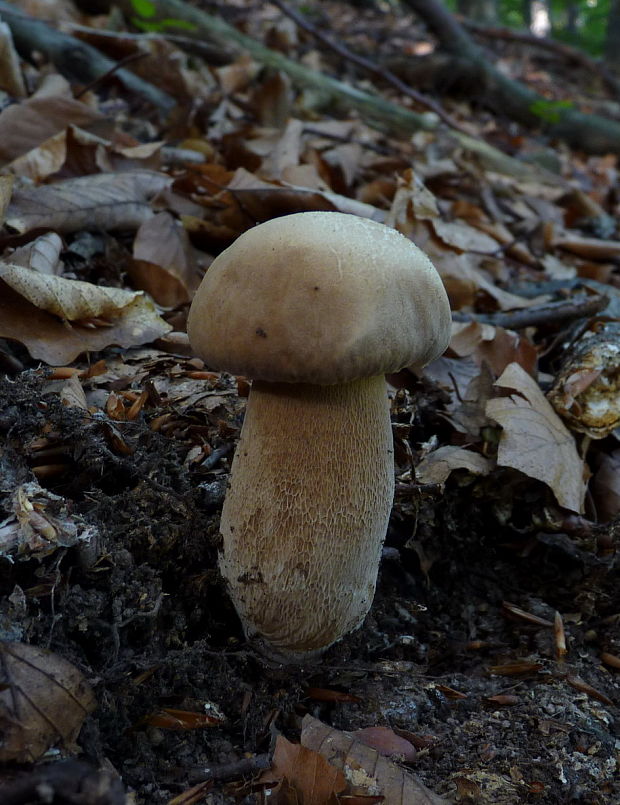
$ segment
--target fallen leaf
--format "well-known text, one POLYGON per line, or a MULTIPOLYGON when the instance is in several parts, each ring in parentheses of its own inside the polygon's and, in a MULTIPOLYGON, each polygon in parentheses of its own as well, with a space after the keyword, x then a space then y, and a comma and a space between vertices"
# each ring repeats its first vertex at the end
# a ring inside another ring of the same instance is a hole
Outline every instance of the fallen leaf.
POLYGON ((14 44, 10 27, 4 22, 0 22, 0 62, 2 73, 2 89, 15 98, 23 98, 27 93, 19 57, 14 44))
POLYGON ((465 469, 474 475, 487 475, 494 467, 494 462, 482 455, 460 447, 447 445, 440 447, 424 458, 416 468, 416 479, 422 484, 443 484, 454 470, 465 469))
POLYGON ((302 745, 314 750, 329 759, 331 765, 343 770, 348 785, 346 794, 377 796, 381 794, 390 805, 447 805, 446 801, 428 789, 413 775, 381 755, 374 749, 363 744, 355 739, 354 733, 342 732, 326 725, 307 714, 302 721, 302 745))
POLYGON ((563 424, 537 384, 518 364, 512 362, 494 384, 500 388, 511 389, 515 392, 506 397, 489 400, 486 406, 486 414, 503 427, 499 443, 497 460, 498 465, 511 467, 550 486, 559 504, 568 509, 581 513, 585 494, 584 465, 578 454, 573 437, 563 424))
POLYGON ((138 230, 133 247, 134 262, 129 268, 129 272, 135 286, 145 290, 161 305, 171 307, 190 301, 191 296, 190 289, 194 290, 199 279, 196 264, 187 233, 180 222, 167 212, 161 212, 142 224, 138 230))
POLYGON ((96 698, 81 672, 70 663, 52 652, 22 643, 0 642, 0 730, 2 734, 2 743, 0 747, 0 762, 32 763, 36 761, 51 747, 59 744, 69 751, 75 750, 73 746, 85 717, 96 708, 96 698))
POLYGON ((0 280, 0 337, 16 340, 24 345, 33 357, 51 365, 66 365, 82 353, 102 350, 106 346, 116 344, 122 347, 128 347, 153 341, 173 329, 157 313, 153 304, 145 295, 130 293, 134 299, 119 309, 107 327, 92 327, 60 321, 56 316, 37 307, 0 280))
POLYGON ((126 173, 89 175, 49 185, 21 188, 15 191, 7 212, 6 224, 21 233, 37 227, 45 227, 61 233, 71 233, 82 229, 125 230, 137 229, 142 223, 154 215, 150 203, 155 197, 172 183, 172 179, 165 175, 148 171, 131 171, 126 173))
POLYGON ((321 754, 303 745, 291 743, 280 734, 277 739, 271 770, 262 774, 263 778, 284 780, 298 796, 297 802, 307 805, 337 805, 337 794, 345 790, 346 784, 342 771, 329 763, 321 754))
POLYGON ((392 729, 382 726, 376 726, 358 730, 352 733, 355 739, 367 746, 376 750, 380 755, 397 760, 402 760, 406 762, 411 762, 416 759, 417 751, 409 741, 397 735, 392 729))
POLYGON ((102 119, 102 115, 82 102, 73 98, 69 83, 58 74, 46 76, 41 86, 33 96, 16 104, 5 106, 0 115, 0 163, 6 163, 36 147, 71 124, 85 125, 102 119))
POLYGON ((60 254, 63 246, 61 238, 55 233, 50 232, 36 238, 26 245, 18 248, 9 255, 11 265, 24 267, 38 272, 43 275, 57 275, 62 273, 62 264, 60 260, 60 254))
POLYGON ((223 718, 218 718, 204 713, 167 708, 162 709, 148 715, 141 719, 140 724, 147 725, 169 730, 178 731, 185 731, 198 729, 202 729, 206 727, 221 726, 223 722, 223 718))
POLYGON ((140 293, 112 287, 95 286, 91 283, 43 274, 21 266, 0 262, 0 278, 15 291, 38 308, 53 314, 63 320, 71 322, 88 320, 94 318, 106 318, 115 316, 126 307, 136 300, 140 293))

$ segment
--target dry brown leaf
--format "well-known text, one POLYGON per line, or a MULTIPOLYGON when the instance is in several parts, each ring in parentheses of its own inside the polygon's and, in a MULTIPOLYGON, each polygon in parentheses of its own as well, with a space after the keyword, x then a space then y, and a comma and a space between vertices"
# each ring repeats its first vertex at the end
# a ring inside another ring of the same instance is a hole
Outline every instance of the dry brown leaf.
POLYGON ((577 255, 583 258, 595 260, 604 260, 616 258, 620 256, 620 241, 603 240, 598 238, 586 238, 570 233, 554 239, 553 245, 577 255))
POLYGON ((37 227, 46 227, 62 233, 71 233, 82 229, 125 230, 136 229, 153 215, 150 202, 173 181, 166 175, 148 171, 131 171, 126 173, 91 175, 43 186, 22 188, 15 191, 8 209, 6 223, 21 233, 37 227))
POLYGON ((381 222, 385 216, 382 211, 370 205, 336 193, 280 183, 263 181, 241 167, 235 173, 227 188, 242 205, 246 213, 257 221, 263 221, 279 215, 310 210, 333 210, 357 215, 381 222))
POLYGON ((277 739, 271 770, 264 773, 263 777, 282 779, 297 793, 299 805, 337 805, 337 794, 345 790, 346 784, 342 771, 332 765, 319 753, 303 745, 291 743, 280 734, 277 739))
POLYGON ((152 302, 142 294, 135 295, 132 301, 120 309, 107 327, 91 327, 61 321, 54 315, 38 308, 0 280, 0 336, 21 342, 33 357, 51 365, 66 365, 82 353, 98 351, 112 344, 127 347, 150 342, 169 332, 171 328, 157 313, 152 302))
POLYGON ((382 726, 375 726, 361 729, 352 733, 355 739, 359 741, 365 745, 374 749, 382 756, 406 762, 412 762, 416 759, 417 751, 413 745, 406 739, 396 734, 393 730, 388 727, 382 726))
POLYGON ((134 264, 128 269, 135 286, 147 291, 160 305, 171 307, 190 301, 191 296, 190 290, 195 288, 198 277, 196 264, 187 233, 180 222, 167 212, 162 212, 142 224, 137 232, 133 248, 134 264))
POLYGON ((88 411, 88 406, 85 393, 83 387, 77 374, 70 377, 60 390, 60 398, 62 403, 68 407, 80 408, 84 411, 88 411))
POLYGON ((533 374, 537 360, 537 351, 531 342, 518 333, 483 323, 474 321, 467 323, 453 322, 449 349, 461 357, 470 356, 479 364, 486 363, 492 369, 495 376, 499 376, 510 363, 515 362, 522 366, 529 374, 533 374))
POLYGON ((341 768, 348 783, 347 794, 372 795, 382 795, 390 805, 447 805, 446 801, 428 789, 413 775, 381 755, 375 750, 356 740, 353 733, 342 732, 326 725, 307 714, 302 721, 302 745, 314 750, 329 759, 331 765, 341 768))
POLYGON ((2 743, 0 747, 0 761, 27 763, 36 761, 52 746, 59 744, 71 751, 85 717, 96 708, 96 701, 93 692, 81 673, 72 664, 51 652, 27 644, 2 642, 0 646, 0 730, 2 734, 2 743))
POLYGON ((32 97, 17 104, 6 106, 0 114, 0 163, 6 163, 36 147, 71 124, 85 125, 102 119, 102 115, 82 102, 73 98, 69 83, 59 75, 54 74, 46 77, 39 89, 32 97))
MULTIPOLYGON (((304 125, 300 120, 290 119, 283 131, 274 131, 275 136, 272 142, 267 141, 267 147, 261 155, 263 159, 259 173, 266 178, 273 179, 282 179, 284 172, 288 169, 299 165, 302 146, 302 136, 304 125)), ((253 151, 257 145, 256 141, 250 141, 248 145, 253 151)))
POLYGON ((461 221, 443 221, 438 218, 430 221, 432 228, 439 239, 447 245, 462 252, 467 252, 471 251, 480 253, 493 254, 499 250, 500 245, 496 240, 485 233, 461 221))
POLYGON ((550 486, 559 504, 575 512, 582 512, 585 492, 583 463, 577 452, 574 439, 550 405, 536 382, 517 363, 511 363, 494 385, 501 388, 515 390, 510 396, 489 400, 486 406, 486 414, 499 423, 503 428, 499 444, 497 461, 499 465, 511 467, 550 486))
POLYGON ((482 455, 460 447, 447 445, 440 447, 424 458, 416 468, 416 479, 422 484, 444 484, 453 470, 464 469, 475 475, 487 475, 494 467, 494 462, 482 455))
POLYGON ((19 57, 15 48, 10 27, 4 22, 0 22, 0 88, 15 98, 22 98, 27 94, 19 57))

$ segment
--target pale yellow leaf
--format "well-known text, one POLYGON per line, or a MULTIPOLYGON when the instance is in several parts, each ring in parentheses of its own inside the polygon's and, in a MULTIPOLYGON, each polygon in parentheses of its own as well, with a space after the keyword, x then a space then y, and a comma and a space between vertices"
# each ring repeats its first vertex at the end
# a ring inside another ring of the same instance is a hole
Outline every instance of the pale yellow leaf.
POLYGON ((584 465, 578 454, 573 437, 561 421, 537 384, 517 363, 511 363, 496 382, 497 387, 515 390, 510 396, 489 400, 486 406, 487 415, 499 423, 503 428, 499 444, 497 460, 499 465, 511 467, 544 483, 551 488, 559 504, 575 512, 582 512, 585 492, 584 475, 584 465))
POLYGON ((74 321, 92 318, 112 316, 135 300, 140 293, 123 289, 96 286, 91 283, 44 274, 21 266, 0 263, 0 278, 18 293, 37 307, 68 321, 74 321))

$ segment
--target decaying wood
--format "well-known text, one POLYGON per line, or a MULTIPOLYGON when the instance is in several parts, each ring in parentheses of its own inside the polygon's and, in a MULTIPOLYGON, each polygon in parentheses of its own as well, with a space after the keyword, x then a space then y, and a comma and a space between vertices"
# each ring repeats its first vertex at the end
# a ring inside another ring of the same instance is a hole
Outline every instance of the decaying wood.
POLYGON ((442 49, 452 56, 469 63, 474 74, 478 76, 478 97, 500 114, 507 116, 525 126, 541 129, 548 136, 560 139, 574 147, 592 154, 620 153, 620 124, 596 115, 585 114, 568 105, 555 104, 522 84, 502 74, 485 56, 482 50, 476 45, 456 18, 443 6, 433 0, 404 0, 404 4, 421 18, 440 42, 442 49))

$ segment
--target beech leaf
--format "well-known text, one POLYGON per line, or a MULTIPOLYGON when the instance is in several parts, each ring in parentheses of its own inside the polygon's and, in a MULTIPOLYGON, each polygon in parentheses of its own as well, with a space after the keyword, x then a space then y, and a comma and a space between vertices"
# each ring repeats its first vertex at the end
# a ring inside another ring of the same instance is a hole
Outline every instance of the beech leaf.
POLYGON ((61 233, 72 233, 82 229, 123 230, 135 230, 153 214, 150 201, 173 182, 170 177, 152 171, 131 171, 123 173, 96 174, 80 177, 49 185, 21 188, 15 191, 7 212, 6 223, 21 233, 40 227, 49 228, 61 233))
POLYGON ((388 805, 447 805, 446 801, 427 788, 414 776, 370 747, 357 740, 354 733, 342 732, 327 725, 307 714, 303 719, 301 741, 303 746, 314 750, 329 759, 330 765, 342 769, 348 784, 347 793, 359 795, 375 796, 382 795, 388 805))
MULTIPOLYGON (((100 350, 112 344, 127 347, 150 342, 169 332, 171 328, 158 314, 151 300, 140 293, 124 291, 132 297, 128 303, 116 310, 108 326, 88 326, 79 323, 71 324, 67 320, 63 321, 53 314, 39 308, 0 279, 0 336, 21 342, 28 350, 32 357, 53 365, 66 365, 82 353, 100 350)), ((62 280, 67 283, 76 281, 62 280)))
POLYGON ((84 719, 96 706, 96 698, 81 672, 70 663, 49 651, 30 645, 19 643, 1 642, 0 647, 0 730, 2 737, 0 748, 0 762, 34 762, 52 746, 60 744, 71 751, 84 719))
POLYGON ((574 439, 553 409, 536 382, 516 363, 510 363, 496 383, 497 387, 515 390, 510 396, 489 400, 486 406, 487 415, 499 423, 503 428, 499 444, 497 460, 498 464, 516 469, 550 487, 560 505, 575 512, 582 512, 585 493, 584 474, 584 465, 578 454, 574 439))

